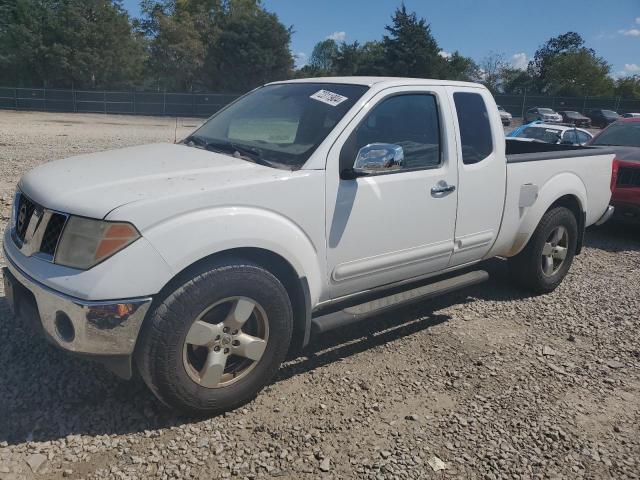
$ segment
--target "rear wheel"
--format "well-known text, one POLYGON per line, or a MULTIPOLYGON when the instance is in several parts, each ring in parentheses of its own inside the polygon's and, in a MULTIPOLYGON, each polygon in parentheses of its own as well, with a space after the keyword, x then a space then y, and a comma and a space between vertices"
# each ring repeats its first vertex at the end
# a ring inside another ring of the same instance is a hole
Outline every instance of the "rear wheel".
POLYGON ((514 280, 522 286, 537 293, 547 293, 553 291, 563 280, 571 266, 576 249, 578 234, 578 226, 574 214, 568 209, 564 207, 557 207, 545 213, 531 238, 523 250, 517 255, 509 259, 510 272, 514 280))
POLYGON ((252 399, 276 373, 288 350, 293 326, 291 305, 286 290, 277 278, 259 266, 244 262, 218 266, 194 276, 167 296, 155 309, 145 323, 136 351, 136 363, 145 382, 157 397, 168 406, 191 413, 214 414, 235 408, 252 399))

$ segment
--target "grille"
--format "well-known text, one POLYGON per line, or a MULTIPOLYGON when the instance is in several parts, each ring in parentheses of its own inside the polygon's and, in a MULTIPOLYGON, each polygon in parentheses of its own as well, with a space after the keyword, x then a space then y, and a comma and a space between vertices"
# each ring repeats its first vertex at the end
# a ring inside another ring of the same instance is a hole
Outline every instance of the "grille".
POLYGON ((24 254, 28 256, 36 254, 47 261, 52 261, 67 219, 67 215, 45 209, 20 192, 17 193, 14 215, 12 222, 12 236, 15 243, 24 254), (39 222, 34 232, 28 233, 29 224, 35 214, 39 216, 39 222))
POLYGON ((36 204, 23 194, 20 194, 16 212, 16 234, 20 242, 24 242, 26 232, 33 213, 36 208, 36 204))
POLYGON ((640 187, 640 169, 633 168, 627 167, 623 167, 619 169, 617 179, 617 186, 622 187, 640 187))
POLYGON ((52 213, 52 215, 45 230, 40 248, 40 252, 49 255, 53 256, 54 254, 67 218, 66 216, 58 213, 52 213))

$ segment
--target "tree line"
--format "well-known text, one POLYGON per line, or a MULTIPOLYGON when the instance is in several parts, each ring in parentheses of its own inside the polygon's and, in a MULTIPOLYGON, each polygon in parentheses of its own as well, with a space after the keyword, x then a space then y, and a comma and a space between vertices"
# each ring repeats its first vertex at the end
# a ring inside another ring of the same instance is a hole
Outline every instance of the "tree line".
POLYGON ((325 39, 317 43, 306 65, 296 69, 290 46, 293 28, 285 26, 274 13, 267 11, 259 0, 141 0, 141 18, 131 18, 119 0, 0 0, 0 85, 27 87, 119 89, 170 91, 216 91, 240 93, 270 81, 324 75, 364 75, 403 76, 483 82, 494 93, 521 94, 525 92, 569 96, 617 95, 640 100, 640 75, 612 79, 610 65, 583 41, 579 33, 569 32, 550 39, 541 45, 525 69, 513 68, 501 53, 491 52, 479 63, 457 51, 447 55, 440 47, 427 20, 407 10, 403 4, 396 9, 380 40, 363 43, 325 39))

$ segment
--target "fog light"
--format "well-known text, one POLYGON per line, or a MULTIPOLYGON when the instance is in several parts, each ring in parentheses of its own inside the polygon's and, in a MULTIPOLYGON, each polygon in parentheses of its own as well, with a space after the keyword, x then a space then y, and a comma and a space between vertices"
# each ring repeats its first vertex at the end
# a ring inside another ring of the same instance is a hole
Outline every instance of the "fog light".
POLYGON ((75 330, 73 324, 67 314, 60 311, 56 313, 55 322, 56 333, 61 340, 68 343, 73 341, 75 337, 75 330))

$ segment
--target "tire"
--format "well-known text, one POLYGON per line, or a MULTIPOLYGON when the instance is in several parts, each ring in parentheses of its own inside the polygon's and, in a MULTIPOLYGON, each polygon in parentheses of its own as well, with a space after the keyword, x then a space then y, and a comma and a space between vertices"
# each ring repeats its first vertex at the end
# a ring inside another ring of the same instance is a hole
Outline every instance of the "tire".
POLYGON ((136 364, 145 383, 161 402, 169 407, 189 414, 210 415, 234 409, 250 401, 272 378, 287 354, 293 329, 292 307, 286 289, 276 277, 260 266, 240 260, 231 264, 214 265, 204 272, 199 272, 160 300, 145 321, 135 351, 136 364))
POLYGON ((564 207, 557 207, 546 212, 540 221, 534 233, 525 247, 520 253, 513 257, 509 258, 509 268, 512 279, 521 286, 536 293, 548 293, 554 291, 565 277, 571 265, 575 254, 578 236, 578 225, 574 214, 568 209, 564 207), (566 236, 559 241, 556 246, 550 247, 557 238, 551 238, 552 234, 557 237, 558 232, 566 232, 566 236), (561 248, 565 248, 564 258, 560 260, 563 254, 561 248), (549 256, 551 256, 551 268, 549 264, 549 256))

